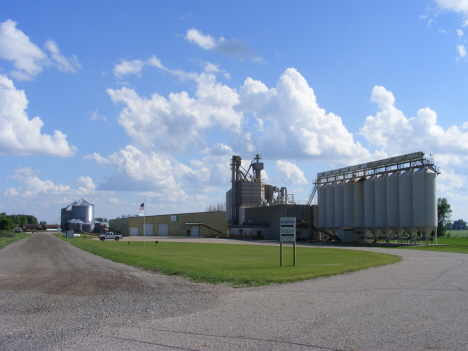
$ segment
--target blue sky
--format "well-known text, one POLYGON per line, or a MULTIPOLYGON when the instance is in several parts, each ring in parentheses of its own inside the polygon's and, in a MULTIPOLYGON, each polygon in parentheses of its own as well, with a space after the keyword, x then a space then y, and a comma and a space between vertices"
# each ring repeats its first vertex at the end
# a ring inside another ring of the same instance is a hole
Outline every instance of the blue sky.
POLYGON ((156 2, 141 1, 125 2, 2 2, 0 13, 0 212, 31 214, 51 224, 60 218, 60 209, 81 197, 94 204, 96 217, 114 218, 121 215, 138 213, 139 204, 145 201, 146 215, 204 211, 206 206, 225 201, 225 193, 230 187, 229 160, 235 154, 250 162, 257 152, 263 156, 267 183, 288 188, 298 202, 307 199, 317 173, 340 167, 417 151, 433 154, 442 173, 438 178, 438 197, 446 197, 453 208, 453 219, 468 219, 467 167, 468 161, 468 58, 466 54, 468 30, 468 0, 439 0, 435 1, 338 1, 330 2, 308 1, 156 2))

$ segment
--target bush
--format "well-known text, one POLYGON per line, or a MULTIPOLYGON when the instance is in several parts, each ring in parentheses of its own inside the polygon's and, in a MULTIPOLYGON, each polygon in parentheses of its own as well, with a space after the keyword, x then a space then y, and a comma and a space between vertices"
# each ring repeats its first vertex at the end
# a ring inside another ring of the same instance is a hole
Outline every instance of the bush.
POLYGON ((8 218, 4 218, 0 220, 0 230, 5 230, 12 231, 15 225, 12 219, 8 218))

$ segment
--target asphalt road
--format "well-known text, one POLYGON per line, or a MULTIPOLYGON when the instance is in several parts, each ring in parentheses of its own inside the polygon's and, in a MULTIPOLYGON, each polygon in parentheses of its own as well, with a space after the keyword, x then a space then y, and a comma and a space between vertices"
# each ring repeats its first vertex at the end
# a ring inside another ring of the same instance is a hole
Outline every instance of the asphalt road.
POLYGON ((404 259, 396 264, 343 275, 290 284, 244 289, 190 283, 180 278, 159 275, 112 262, 82 251, 49 234, 35 234, 31 238, 16 242, 0 250, 0 350, 113 350, 117 349, 148 350, 419 350, 468 350, 468 255, 458 254, 375 248, 369 250, 400 255, 404 259))

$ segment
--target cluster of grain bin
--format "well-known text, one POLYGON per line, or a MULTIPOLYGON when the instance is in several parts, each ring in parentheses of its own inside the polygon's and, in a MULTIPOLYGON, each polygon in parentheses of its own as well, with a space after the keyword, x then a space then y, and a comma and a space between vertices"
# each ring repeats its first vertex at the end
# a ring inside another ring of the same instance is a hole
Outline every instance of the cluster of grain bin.
POLYGON ((323 184, 318 187, 318 226, 336 234, 340 228, 355 228, 365 235, 369 233, 375 237, 379 232, 387 236, 391 231, 399 238, 403 230, 412 235, 417 231, 426 235, 437 228, 437 213, 436 172, 426 167, 414 169, 409 169, 403 172, 398 171, 390 172, 353 179, 337 181, 323 184))
POLYGON ((74 230, 92 233, 95 227, 95 223, 93 223, 94 215, 94 205, 89 203, 84 199, 74 202, 61 210, 61 220, 62 230, 74 229, 74 230))

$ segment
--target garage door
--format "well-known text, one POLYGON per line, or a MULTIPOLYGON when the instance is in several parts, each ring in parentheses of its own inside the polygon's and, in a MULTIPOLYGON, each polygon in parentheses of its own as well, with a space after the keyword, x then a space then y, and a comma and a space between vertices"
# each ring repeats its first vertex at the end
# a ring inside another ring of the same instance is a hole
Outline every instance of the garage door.
POLYGON ((138 236, 138 229, 140 228, 136 227, 130 227, 130 236, 138 236))
POLYGON ((147 236, 152 236, 153 234, 153 229, 154 227, 152 223, 150 224, 144 224, 144 235, 147 236))
POLYGON ((200 226, 196 225, 192 225, 191 228, 191 236, 200 236, 200 226))
POLYGON ((168 236, 169 232, 169 224, 159 224, 158 227, 158 232, 159 236, 168 236))

